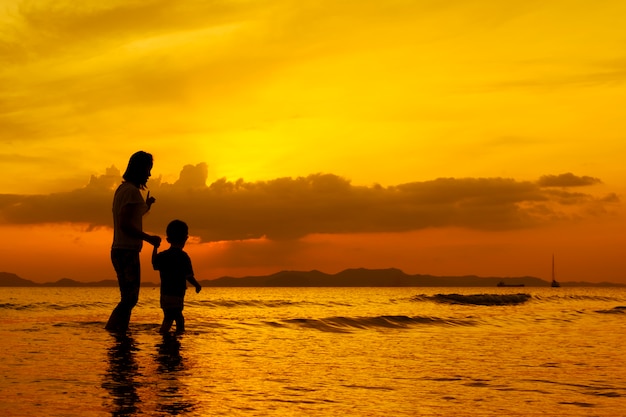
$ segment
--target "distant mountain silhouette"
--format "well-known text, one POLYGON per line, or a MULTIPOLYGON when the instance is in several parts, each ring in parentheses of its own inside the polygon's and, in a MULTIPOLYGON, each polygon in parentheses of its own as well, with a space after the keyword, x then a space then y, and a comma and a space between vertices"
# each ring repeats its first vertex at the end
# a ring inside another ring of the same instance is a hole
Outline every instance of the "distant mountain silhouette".
MULTIPOLYGON (((63 278, 55 282, 41 283, 36 283, 30 280, 24 279, 12 273, 0 272, 0 287, 117 287, 118 283, 117 280, 103 280, 95 282, 81 282, 66 278, 63 278)), ((149 282, 142 282, 142 286, 149 287, 154 287, 160 284, 149 282)))
POLYGON ((522 284, 526 286, 549 286, 549 282, 533 277, 525 277, 513 278, 466 276, 452 277, 442 277, 427 275, 409 275, 398 269, 393 268, 387 269, 372 269, 359 268, 355 269, 347 269, 336 274, 327 274, 316 270, 310 271, 283 271, 267 276, 256 276, 236 278, 232 277, 224 277, 213 280, 202 280, 201 285, 209 287, 358 287, 473 287, 495 286, 500 282, 522 284))
MULTIPOLYGON (((514 277, 481 277, 473 275, 455 276, 409 275, 396 268, 382 269, 374 269, 356 268, 345 270, 335 274, 328 274, 317 270, 307 271, 281 271, 270 275, 241 277, 237 278, 227 276, 212 280, 199 280, 202 286, 207 287, 495 287, 500 282, 510 285, 518 285, 522 284, 527 287, 550 287, 550 282, 532 276, 514 277)), ((54 282, 41 284, 21 278, 14 274, 0 271, 0 287, 117 287, 117 280, 104 280, 96 282, 81 282, 65 278, 54 282)), ((561 282, 562 286, 603 286, 622 287, 626 285, 613 283, 561 282)), ((158 287, 159 283, 143 282, 142 287, 158 287)))
MULTIPOLYGON (((35 284, 36 286, 51 287, 117 287, 118 285, 117 280, 103 280, 95 282, 81 282, 66 278, 64 278, 55 282, 40 284, 35 284)), ((153 287, 160 285, 152 282, 142 282, 141 285, 143 287, 153 287)))
POLYGON ((38 284, 20 277, 15 274, 11 273, 4 272, 0 272, 0 287, 22 287, 37 286, 38 284))

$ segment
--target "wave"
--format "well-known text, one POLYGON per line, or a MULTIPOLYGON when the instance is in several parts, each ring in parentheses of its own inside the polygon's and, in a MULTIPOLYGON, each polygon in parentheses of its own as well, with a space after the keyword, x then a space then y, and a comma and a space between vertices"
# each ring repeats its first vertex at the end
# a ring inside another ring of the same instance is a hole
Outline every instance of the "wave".
POLYGON ((583 294, 564 294, 544 296, 536 293, 533 297, 537 300, 544 301, 564 301, 562 300, 571 301, 598 301, 602 302, 609 301, 616 301, 614 302, 624 301, 624 297, 608 296, 593 295, 583 294))
POLYGON ((109 308, 111 303, 102 302, 80 303, 73 303, 63 304, 47 302, 37 302, 33 303, 26 303, 22 304, 14 303, 0 303, 0 310, 4 309, 7 310, 54 310, 58 311, 63 310, 88 309, 94 309, 109 308))
POLYGON ((479 305, 484 306, 499 306, 523 304, 531 299, 531 295, 523 293, 519 293, 517 294, 473 294, 469 295, 455 294, 438 294, 430 296, 426 295, 419 295, 412 298, 411 301, 428 301, 447 304, 479 305))
POLYGON ((213 307, 211 308, 220 307, 232 308, 241 307, 258 307, 277 308, 282 307, 305 306, 317 305, 321 306, 325 306, 325 304, 305 301, 275 300, 228 300, 222 299, 220 300, 203 300, 185 301, 185 306, 208 307, 213 307))
POLYGON ((396 316, 382 315, 384 316, 362 317, 332 317, 320 319, 310 319, 300 318, 283 320, 282 322, 265 322, 265 324, 275 327, 291 327, 310 328, 327 332, 346 333, 358 329, 378 329, 382 328, 393 329, 405 329, 417 326, 430 325, 453 326, 468 326, 475 325, 475 322, 471 320, 451 319, 423 316, 410 317, 401 315, 396 316))
MULTIPOLYGON (((227 308, 244 307, 257 307, 272 308, 302 306, 308 306, 313 305, 328 306, 324 304, 302 301, 276 300, 185 300, 185 306, 208 307, 214 308, 219 307, 227 308)), ((58 310, 89 309, 109 309, 116 304, 119 300, 114 300, 110 302, 61 303, 47 302, 19 303, 0 303, 0 310, 58 310)), ((158 307, 158 300, 152 300, 149 304, 156 304, 158 307)), ((147 303, 144 301, 140 301, 138 306, 147 303)))
POLYGON ((618 306, 608 310, 599 310, 595 311, 598 313, 605 314, 626 314, 626 306, 618 306))

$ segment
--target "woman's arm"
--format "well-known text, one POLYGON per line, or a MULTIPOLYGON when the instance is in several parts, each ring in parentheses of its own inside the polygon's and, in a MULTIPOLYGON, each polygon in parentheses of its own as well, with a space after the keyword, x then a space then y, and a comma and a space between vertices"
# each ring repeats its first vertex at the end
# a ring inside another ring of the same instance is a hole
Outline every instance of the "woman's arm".
POLYGON ((140 204, 127 204, 122 207, 120 215, 120 227, 124 233, 132 237, 138 238, 158 247, 161 241, 161 237, 154 235, 149 235, 138 228, 133 224, 132 219, 136 210, 141 210, 142 208, 140 204))

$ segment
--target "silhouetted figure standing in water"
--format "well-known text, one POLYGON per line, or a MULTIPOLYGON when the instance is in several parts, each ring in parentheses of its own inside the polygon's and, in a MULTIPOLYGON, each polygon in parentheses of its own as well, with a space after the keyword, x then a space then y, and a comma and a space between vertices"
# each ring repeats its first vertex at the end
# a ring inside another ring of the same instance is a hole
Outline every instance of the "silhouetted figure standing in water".
POLYGON ((142 217, 149 211, 151 206, 155 201, 154 197, 150 197, 149 191, 145 201, 140 191, 146 189, 146 184, 150 176, 153 163, 152 155, 141 150, 131 156, 121 184, 115 192, 113 203, 113 212, 114 234, 111 252, 111 258, 117 277, 121 295, 121 300, 113 311, 107 323, 105 328, 111 331, 122 332, 127 330, 133 307, 137 304, 140 286, 140 260, 139 255, 144 241, 158 247, 162 239, 158 236, 145 234, 142 227, 142 217))
POLYGON ((160 304, 164 314, 164 318, 160 329, 160 333, 168 333, 174 321, 176 321, 176 330, 179 334, 185 330, 184 318, 182 314, 187 281, 194 285, 197 294, 201 290, 201 286, 195 278, 190 257, 183 249, 188 238, 188 227, 186 223, 180 220, 174 220, 168 224, 166 231, 167 240, 170 244, 170 248, 157 254, 157 246, 153 247, 152 262, 154 269, 160 272, 161 285, 160 290, 160 304))

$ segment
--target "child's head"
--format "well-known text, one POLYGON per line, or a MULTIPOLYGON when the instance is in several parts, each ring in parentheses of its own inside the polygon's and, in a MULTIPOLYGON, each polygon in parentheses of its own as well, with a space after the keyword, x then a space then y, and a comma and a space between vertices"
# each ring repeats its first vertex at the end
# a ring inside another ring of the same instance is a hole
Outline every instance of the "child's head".
POLYGON ((180 220, 172 220, 168 225, 166 229, 167 241, 171 244, 184 244, 188 237, 188 227, 186 223, 180 220))

